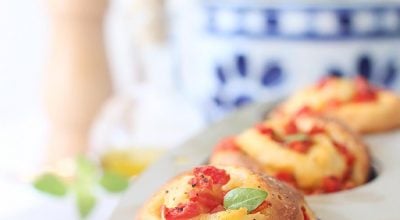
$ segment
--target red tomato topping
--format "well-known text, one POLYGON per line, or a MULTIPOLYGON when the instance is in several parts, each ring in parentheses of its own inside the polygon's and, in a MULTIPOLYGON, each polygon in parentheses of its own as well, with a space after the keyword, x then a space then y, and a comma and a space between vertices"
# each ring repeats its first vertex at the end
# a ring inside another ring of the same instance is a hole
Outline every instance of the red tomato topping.
POLYGON ((215 184, 219 184, 223 185, 227 183, 230 179, 230 176, 224 171, 226 170, 219 169, 213 166, 200 166, 202 167, 198 167, 194 168, 193 173, 196 179, 197 178, 202 178, 205 176, 210 177, 214 185, 215 184))
POLYGON ((306 140, 304 141, 295 141, 288 143, 289 148, 299 153, 307 153, 312 144, 311 141, 306 140))
POLYGON ((343 174, 343 178, 342 182, 346 182, 351 176, 355 159, 354 155, 342 144, 335 142, 334 141, 334 145, 338 151, 345 159, 347 167, 343 174))
POLYGON ((273 129, 265 126, 266 125, 261 124, 257 124, 259 125, 256 125, 256 129, 259 130, 257 131, 264 135, 272 136, 276 134, 275 133, 273 129))
POLYGON ((240 150, 236 144, 235 142, 235 138, 233 137, 229 137, 220 141, 215 148, 214 152, 215 151, 240 151, 240 150))
POLYGON ((376 92, 377 92, 368 82, 366 79, 360 76, 358 76, 355 80, 356 93, 353 100, 356 102, 366 102, 375 100, 377 96, 376 92))
POLYGON ((174 208, 170 208, 164 207, 164 216, 166 220, 183 220, 187 219, 192 218, 201 214, 201 210, 198 203, 197 205, 195 202, 189 201, 189 202, 185 204, 181 204, 174 208))
POLYGON ((294 120, 290 120, 292 121, 288 121, 290 122, 286 124, 284 128, 286 134, 293 134, 298 133, 298 129, 296 124, 294 120))
POLYGON ((343 145, 339 143, 335 142, 334 141, 334 145, 340 154, 342 154, 345 158, 347 165, 347 166, 351 167, 354 163, 355 157, 354 159, 354 155, 350 152, 348 151, 347 147, 346 147, 343 145))
POLYGON ((277 142, 281 142, 281 139, 279 137, 272 128, 266 126, 262 124, 258 124, 260 125, 256 125, 256 128, 260 133, 269 137, 273 140, 277 142))
POLYGON ((294 175, 293 174, 289 172, 282 171, 277 173, 276 173, 275 177, 279 180, 283 181, 290 184, 290 185, 295 186, 297 185, 297 182, 294 175))
POLYGON ((223 203, 223 198, 224 196, 222 190, 218 187, 214 187, 213 189, 209 189, 201 188, 194 190, 192 190, 189 194, 189 200, 198 204, 203 207, 203 210, 208 213, 209 212, 213 210, 217 207, 223 203))
POLYGON ((308 133, 309 135, 313 135, 323 133, 325 133, 325 129, 321 127, 317 126, 313 126, 308 133))
POLYGON ((316 113, 312 108, 308 106, 305 106, 301 108, 296 112, 295 117, 297 116, 306 115, 311 115, 316 113))
POLYGON ((322 187, 325 193, 326 192, 334 192, 338 191, 342 189, 342 182, 339 178, 332 176, 328 176, 330 177, 325 177, 322 182, 322 187))
POLYGON ((176 207, 172 208, 168 208, 164 207, 164 217, 168 220, 178 220, 192 218, 199 215, 203 213, 209 213, 216 212, 222 208, 224 193, 222 190, 222 186, 226 184, 230 180, 230 176, 223 170, 212 166, 204 166, 200 167, 193 168, 193 173, 194 177, 189 181, 193 188, 189 193, 189 201, 184 204, 180 204, 176 207))
POLYGON ((225 209, 223 205, 218 205, 217 207, 210 211, 212 212, 209 213, 214 213, 222 211, 225 211, 225 209))

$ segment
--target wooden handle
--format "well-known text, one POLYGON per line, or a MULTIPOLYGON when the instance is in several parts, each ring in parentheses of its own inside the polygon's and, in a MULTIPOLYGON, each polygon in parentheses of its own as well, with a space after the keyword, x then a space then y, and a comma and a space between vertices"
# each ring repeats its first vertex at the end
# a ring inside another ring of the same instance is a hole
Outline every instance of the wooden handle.
POLYGON ((105 100, 111 92, 111 88, 105 49, 103 39, 103 31, 102 26, 104 13, 107 5, 105 0, 48 0, 53 23, 53 33, 51 45, 51 52, 45 76, 45 100, 51 127, 51 131, 48 149, 48 161, 51 163, 65 157, 69 157, 77 154, 86 152, 88 148, 88 138, 93 120, 105 100))

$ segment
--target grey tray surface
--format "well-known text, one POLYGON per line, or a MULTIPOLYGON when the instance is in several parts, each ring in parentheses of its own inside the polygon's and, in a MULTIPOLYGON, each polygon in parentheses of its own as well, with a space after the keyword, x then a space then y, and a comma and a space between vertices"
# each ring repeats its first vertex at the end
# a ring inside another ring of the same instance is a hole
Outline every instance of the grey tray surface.
MULTIPOLYGON (((352 219, 375 220, 379 219, 386 220, 396 220, 400 219, 400 188, 396 188, 400 186, 400 161, 398 158, 400 154, 400 132, 396 131, 383 134, 368 136, 365 138, 370 150, 378 176, 369 183, 354 189, 331 194, 311 196, 306 197, 311 207, 320 219, 325 220, 347 220, 352 219)), ((200 164, 204 164, 207 160, 215 144, 223 137, 236 134, 260 121, 264 116, 276 103, 260 103, 248 107, 234 113, 209 127, 201 133, 189 140, 181 146, 176 148, 168 153, 154 164, 136 180, 132 184, 123 197, 111 216, 111 220, 132 220, 138 208, 167 181, 182 172, 200 164)))

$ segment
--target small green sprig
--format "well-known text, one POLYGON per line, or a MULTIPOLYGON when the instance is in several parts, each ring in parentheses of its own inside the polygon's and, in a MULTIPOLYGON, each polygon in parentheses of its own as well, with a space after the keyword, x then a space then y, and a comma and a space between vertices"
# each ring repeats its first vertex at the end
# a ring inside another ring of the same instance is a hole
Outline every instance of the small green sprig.
POLYGON ((67 180, 60 177, 56 174, 47 172, 42 174, 35 179, 33 183, 34 188, 49 195, 59 197, 65 197, 70 192, 74 195, 80 218, 83 219, 87 218, 94 208, 96 204, 97 200, 95 193, 96 192, 96 188, 100 186, 108 192, 115 193, 123 192, 129 186, 129 178, 110 170, 103 170, 94 162, 83 156, 78 156, 75 161, 76 169, 72 180, 67 181, 67 180))

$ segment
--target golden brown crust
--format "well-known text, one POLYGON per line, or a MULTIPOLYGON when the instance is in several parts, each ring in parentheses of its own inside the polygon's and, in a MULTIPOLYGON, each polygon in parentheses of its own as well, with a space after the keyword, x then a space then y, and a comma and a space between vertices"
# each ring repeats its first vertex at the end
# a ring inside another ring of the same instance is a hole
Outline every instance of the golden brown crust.
MULTIPOLYGON (((228 190, 238 187, 253 187, 263 189, 269 193, 265 201, 271 205, 256 214, 247 214, 250 219, 281 220, 303 220, 303 211, 307 214, 310 220, 317 219, 309 208, 301 194, 291 187, 263 174, 257 173, 244 168, 228 166, 218 166, 219 169, 223 169, 231 176, 231 180, 224 187, 228 190)), ((136 217, 137 220, 157 220, 162 219, 161 214, 161 208, 164 204, 164 199, 166 190, 170 190, 176 184, 180 186, 187 184, 186 180, 191 177, 191 173, 189 171, 174 178, 151 198, 146 202, 138 213, 136 217)), ((193 219, 223 219, 225 210, 217 214, 204 214, 193 219)), ((244 219, 243 217, 239 219, 244 219)))
MULTIPOLYGON (((318 192, 324 174, 335 173, 343 173, 345 168, 335 167, 338 159, 334 159, 333 155, 343 161, 343 157, 336 150, 332 153, 329 149, 321 148, 321 152, 310 155, 303 155, 275 146, 275 144, 263 139, 263 137, 250 129, 237 137, 237 142, 240 149, 235 151, 229 150, 223 150, 215 151, 210 159, 210 163, 217 165, 219 164, 241 166, 257 171, 261 170, 270 175, 275 175, 277 172, 291 170, 300 183, 297 187, 303 190, 307 193, 314 193, 318 192), (326 164, 326 161, 332 161, 332 165, 324 168, 321 163, 326 164), (315 160, 321 162, 315 164, 315 160), (302 186, 301 182, 306 182, 302 186)), ((367 181, 370 165, 370 161, 369 154, 365 145, 357 134, 335 119, 326 117, 319 117, 303 116, 301 120, 307 123, 311 122, 325 128, 331 137, 337 142, 342 144, 355 157, 354 161, 353 170, 349 180, 353 186, 361 185, 367 181)))
POLYGON ((303 197, 298 191, 284 183, 264 174, 259 173, 260 180, 265 181, 265 187, 269 193, 269 200, 272 204, 271 209, 271 216, 276 216, 270 219, 303 219, 302 206, 306 211, 307 215, 312 219, 316 219, 312 211, 308 207, 305 202, 303 197))

